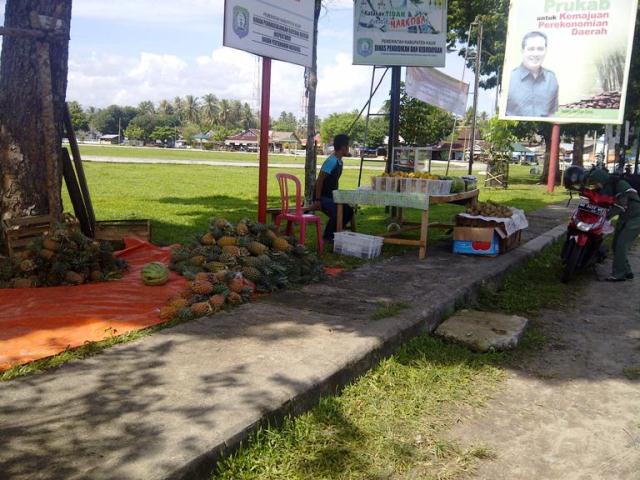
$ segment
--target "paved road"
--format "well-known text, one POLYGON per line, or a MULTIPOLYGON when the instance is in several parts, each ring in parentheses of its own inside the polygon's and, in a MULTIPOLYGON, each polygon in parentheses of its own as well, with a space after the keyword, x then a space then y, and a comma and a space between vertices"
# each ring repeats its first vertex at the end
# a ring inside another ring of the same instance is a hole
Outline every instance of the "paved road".
MULTIPOLYGON (((258 162, 201 160, 183 160, 161 159, 130 157, 120 157, 98 156, 87 155, 82 157, 84 161, 107 163, 164 164, 221 166, 230 167, 252 167, 256 168, 259 166, 258 162)), ((305 169, 304 163, 269 163, 270 168, 274 168, 305 169)), ((365 164, 364 170, 384 171, 384 166, 373 166, 370 164, 365 164)), ((466 163, 451 163, 451 168, 457 170, 464 170, 467 168, 466 163)), ((350 170, 359 170, 359 165, 345 165, 343 169, 350 170)), ((446 162, 434 161, 433 166, 442 167, 446 166, 446 162)))

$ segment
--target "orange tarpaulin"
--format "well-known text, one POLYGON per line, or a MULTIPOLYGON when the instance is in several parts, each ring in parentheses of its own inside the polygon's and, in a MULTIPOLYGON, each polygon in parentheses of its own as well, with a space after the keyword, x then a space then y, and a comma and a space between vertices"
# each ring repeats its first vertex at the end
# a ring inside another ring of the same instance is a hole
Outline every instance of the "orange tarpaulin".
POLYGON ((159 308, 165 304, 168 298, 183 290, 186 285, 185 279, 172 271, 167 285, 147 287, 141 282, 140 271, 144 264, 154 261, 168 263, 170 256, 170 247, 158 247, 136 238, 126 238, 125 243, 126 249, 115 253, 129 263, 129 269, 120 280, 85 285, 24 289, 0 289, 0 372, 15 365, 54 355, 66 349, 80 346, 87 342, 98 341, 116 335, 162 323, 159 317, 159 308))

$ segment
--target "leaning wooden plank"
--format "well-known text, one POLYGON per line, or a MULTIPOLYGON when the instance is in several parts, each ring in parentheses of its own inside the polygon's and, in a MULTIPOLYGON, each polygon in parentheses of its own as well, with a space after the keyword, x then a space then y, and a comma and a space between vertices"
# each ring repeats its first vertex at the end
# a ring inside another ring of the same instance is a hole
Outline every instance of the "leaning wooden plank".
POLYGON ((94 210, 92 204, 88 186, 82 163, 80 152, 76 136, 74 131, 68 106, 65 102, 65 106, 63 116, 65 128, 70 145, 75 168, 81 193, 83 198, 86 211, 91 229, 91 237, 93 237, 95 233, 95 226, 96 222, 94 210))

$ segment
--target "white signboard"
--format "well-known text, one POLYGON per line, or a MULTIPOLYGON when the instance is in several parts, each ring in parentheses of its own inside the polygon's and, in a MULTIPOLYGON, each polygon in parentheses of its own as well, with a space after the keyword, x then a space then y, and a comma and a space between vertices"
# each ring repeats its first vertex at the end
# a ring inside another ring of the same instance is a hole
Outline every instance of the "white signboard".
POLYGON ((354 30, 353 63, 357 65, 406 66, 420 66, 445 67, 445 62, 447 35, 447 0, 354 0, 354 30))
POLYGON ((433 68, 428 68, 408 67, 406 75, 406 92, 410 96, 452 113, 461 117, 465 115, 469 88, 469 84, 462 82, 443 73, 433 68))
POLYGON ((583 0, 579 1, 541 0, 511 0, 500 106, 500 118, 558 123, 585 123, 622 124, 623 120, 638 4, 638 0, 583 0))
POLYGON ((225 0, 224 38, 223 45, 274 59, 310 67, 312 63, 312 56, 314 13, 314 0, 225 0))

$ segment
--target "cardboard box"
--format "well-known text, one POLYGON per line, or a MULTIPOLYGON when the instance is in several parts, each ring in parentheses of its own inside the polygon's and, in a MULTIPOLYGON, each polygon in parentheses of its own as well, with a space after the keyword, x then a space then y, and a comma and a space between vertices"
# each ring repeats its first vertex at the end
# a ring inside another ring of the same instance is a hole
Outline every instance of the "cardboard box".
POLYGON ((501 238, 496 229, 492 228, 466 227, 455 227, 453 234, 453 252, 460 254, 487 255, 494 256, 500 254, 500 244, 501 238))
POLYGON ((455 221, 456 228, 466 228, 489 229, 494 231, 499 237, 499 253, 505 253, 518 247, 521 242, 522 230, 515 232, 511 235, 507 235, 504 224, 500 222, 489 221, 478 218, 470 218, 457 215, 455 221))

